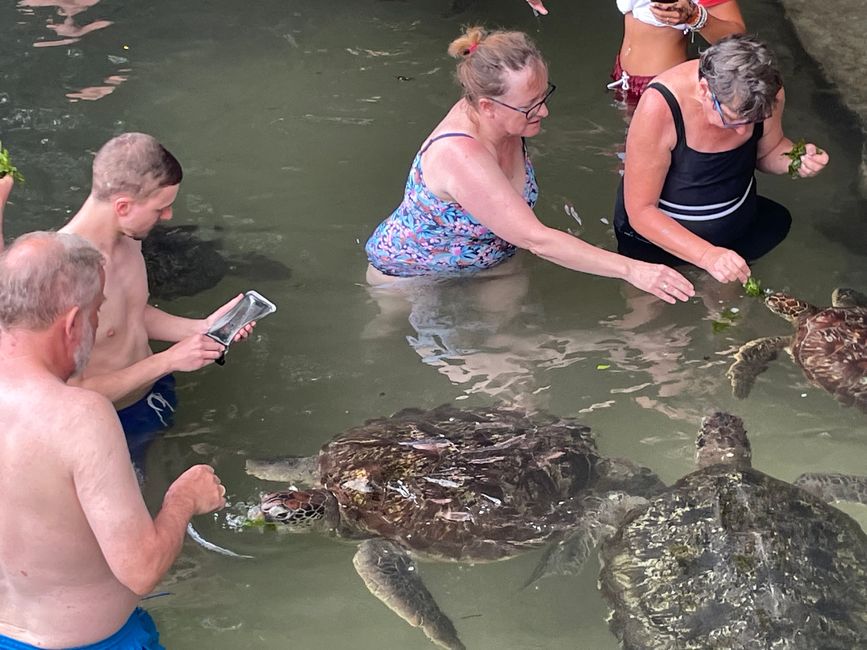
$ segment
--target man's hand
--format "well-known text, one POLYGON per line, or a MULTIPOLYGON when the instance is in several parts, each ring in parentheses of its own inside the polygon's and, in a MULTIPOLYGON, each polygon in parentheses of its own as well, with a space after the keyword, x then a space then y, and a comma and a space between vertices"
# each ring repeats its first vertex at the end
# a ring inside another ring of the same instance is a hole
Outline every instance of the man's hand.
POLYGON ((697 265, 705 270, 720 282, 731 282, 737 280, 743 283, 747 282, 751 274, 749 267, 744 259, 733 251, 722 247, 710 246, 702 256, 697 265))
POLYGON ((222 344, 203 334, 194 334, 173 345, 163 353, 170 355, 172 371, 192 372, 212 363, 222 355, 225 349, 222 344))
POLYGON ((547 15, 548 13, 547 9, 544 6, 542 0, 526 0, 528 4, 532 7, 535 12, 542 15, 547 15))
POLYGON ((13 178, 11 174, 5 174, 0 180, 0 214, 2 214, 3 208, 8 199, 14 184, 13 178))
MULTIPOLYGON (((239 294, 214 312, 204 321, 203 333, 209 331, 214 324, 225 314, 229 312, 243 297, 243 294, 239 294)), ((248 337, 257 323, 255 320, 242 328, 234 338, 233 342, 239 341, 248 337)))
POLYGON ((812 143, 808 143, 805 148, 806 152, 800 159, 801 163, 798 171, 799 177, 809 177, 814 176, 820 172, 829 162, 829 154, 825 151, 821 150, 812 143))
POLYGON ((200 464, 189 468, 174 481, 166 492, 166 499, 172 498, 188 500, 194 515, 206 514, 223 508, 226 503, 225 498, 226 490, 211 466, 200 464))

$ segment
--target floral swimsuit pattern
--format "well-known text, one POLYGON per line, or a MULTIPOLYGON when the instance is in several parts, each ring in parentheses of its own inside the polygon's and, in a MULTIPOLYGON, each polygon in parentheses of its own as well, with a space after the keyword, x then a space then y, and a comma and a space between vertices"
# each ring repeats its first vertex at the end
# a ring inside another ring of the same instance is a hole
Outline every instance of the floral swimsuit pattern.
MULTIPOLYGON (((486 269, 495 266, 515 254, 517 248, 496 235, 480 223, 457 203, 444 201, 433 194, 425 184, 421 166, 421 157, 434 141, 448 137, 473 137, 464 133, 445 133, 429 140, 416 156, 410 170, 403 201, 393 213, 377 227, 366 244, 365 249, 370 263, 384 274, 403 277, 486 269)), ((534 170, 524 145, 525 181, 523 196, 528 205, 533 209, 539 194, 534 170)))

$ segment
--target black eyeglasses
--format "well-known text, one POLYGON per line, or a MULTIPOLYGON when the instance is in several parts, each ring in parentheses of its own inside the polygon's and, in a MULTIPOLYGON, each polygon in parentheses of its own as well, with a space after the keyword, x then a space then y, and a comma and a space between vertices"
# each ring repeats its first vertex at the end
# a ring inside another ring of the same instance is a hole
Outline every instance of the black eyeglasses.
POLYGON ((533 120, 538 114, 542 106, 547 103, 548 100, 552 94, 556 89, 556 85, 549 82, 548 85, 548 90, 541 100, 530 107, 526 109, 519 108, 512 106, 493 97, 489 97, 490 100, 498 104, 510 109, 524 114, 528 121, 533 120))

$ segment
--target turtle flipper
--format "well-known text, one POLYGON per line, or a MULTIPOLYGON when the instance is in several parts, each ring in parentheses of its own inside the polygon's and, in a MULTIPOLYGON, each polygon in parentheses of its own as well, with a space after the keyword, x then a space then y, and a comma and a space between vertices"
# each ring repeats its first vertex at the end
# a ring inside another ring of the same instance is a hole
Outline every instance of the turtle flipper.
POLYGON ((632 509, 646 505, 648 501, 642 497, 631 496, 623 492, 612 492, 601 497, 596 496, 588 497, 583 500, 584 507, 583 516, 579 525, 564 539, 548 548, 530 577, 523 586, 524 588, 543 578, 552 575, 573 575, 579 573, 592 551, 606 538, 613 534, 619 521, 632 509))
POLYGON ((858 503, 867 505, 867 476, 851 475, 835 473, 808 473, 800 475, 794 482, 795 485, 828 502, 843 501, 858 503))
POLYGON ((832 305, 837 308, 847 308, 862 307, 867 308, 867 295, 850 288, 839 287, 835 289, 832 294, 832 305))
POLYGON ((465 650, 450 619, 442 612, 420 577, 416 565, 404 550, 392 542, 382 539, 373 539, 362 542, 352 562, 371 593, 412 626, 421 627, 430 640, 448 650, 465 650))
POLYGON ((780 349, 784 348, 790 337, 778 336, 760 338, 748 342, 741 347, 735 355, 735 360, 726 373, 731 382, 733 394, 736 398, 742 399, 748 396, 757 376, 767 369, 769 363, 775 359, 780 349))

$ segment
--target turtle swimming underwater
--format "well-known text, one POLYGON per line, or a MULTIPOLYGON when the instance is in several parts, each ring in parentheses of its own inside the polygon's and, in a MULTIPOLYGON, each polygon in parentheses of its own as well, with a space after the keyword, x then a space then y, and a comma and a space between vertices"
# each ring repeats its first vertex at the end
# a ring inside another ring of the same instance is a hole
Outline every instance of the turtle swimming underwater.
POLYGON ((411 557, 430 560, 479 562, 500 560, 563 538, 581 520, 580 501, 589 489, 647 491, 663 487, 651 471, 621 460, 601 458, 589 429, 574 420, 504 408, 459 409, 445 405, 431 410, 407 409, 350 429, 322 447, 317 457, 276 461, 248 461, 247 472, 265 479, 303 482, 315 488, 265 494, 249 517, 299 528, 322 528, 344 538, 363 539, 352 562, 371 592, 411 625, 421 627, 432 641, 450 650, 465 648, 449 618, 443 613, 423 583, 411 557))
POLYGON ((199 227, 194 225, 156 226, 142 242, 142 253, 145 260, 150 294, 152 298, 169 300, 184 296, 191 296, 216 286, 227 273, 243 276, 254 281, 261 279, 274 280, 287 279, 290 275, 290 269, 281 263, 257 253, 248 253, 238 256, 226 257, 220 250, 220 240, 203 238, 197 234, 199 227))
MULTIPOLYGON (((724 412, 705 417, 695 445, 698 469, 628 513, 608 512, 608 498, 601 496, 596 527, 587 527, 601 538, 599 587, 612 608, 611 627, 627 650, 781 649, 790 650, 847 650, 867 648, 867 536, 856 521, 825 501, 850 500, 867 504, 867 477, 805 473, 791 485, 752 468, 750 446, 741 419, 724 412)), ((583 542, 569 539, 565 545, 583 542)))
POLYGON ((845 405, 856 405, 867 414, 867 296, 851 289, 837 288, 832 295, 832 307, 821 309, 783 293, 771 293, 765 299, 766 305, 775 313, 793 322, 795 330, 792 336, 765 337, 748 342, 741 347, 727 373, 736 397, 743 398, 748 395, 757 376, 766 369, 769 362, 775 359, 779 350, 785 348, 810 382, 824 389, 845 405))

